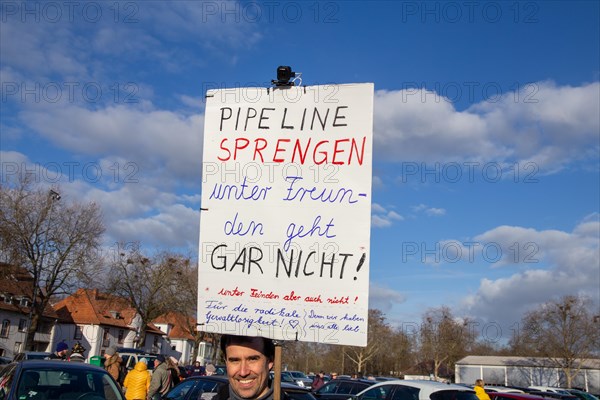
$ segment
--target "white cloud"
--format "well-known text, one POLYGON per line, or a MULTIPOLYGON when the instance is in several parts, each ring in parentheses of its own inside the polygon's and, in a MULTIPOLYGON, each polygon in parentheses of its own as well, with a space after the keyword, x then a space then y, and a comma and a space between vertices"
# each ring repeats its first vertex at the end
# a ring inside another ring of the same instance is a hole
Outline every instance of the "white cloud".
POLYGON ((393 226, 393 221, 401 221, 405 218, 393 210, 388 210, 381 205, 377 203, 372 203, 372 214, 371 223, 373 227, 381 228, 385 228, 393 226))
POLYGON ((457 111, 449 101, 436 101, 436 95, 423 90, 377 91, 375 97, 374 120, 374 139, 375 151, 380 157, 390 161, 410 161, 441 162, 460 160, 507 163, 522 162, 535 162, 542 171, 552 172, 573 161, 597 157, 600 123, 597 117, 600 106, 600 83, 596 82, 576 87, 566 86, 560 87, 550 82, 535 83, 536 92, 534 96, 517 96, 513 93, 508 93, 496 102, 483 101, 464 111, 457 111))
POLYGON ((166 248, 197 248, 199 231, 198 229, 199 217, 199 211, 191 209, 179 204, 173 204, 162 209, 157 213, 151 216, 120 221, 115 224, 114 235, 119 238, 134 240, 138 240, 145 244, 159 244, 166 248))
POLYGON ((60 148, 82 155, 90 155, 100 157, 108 156, 118 158, 138 169, 137 176, 147 179, 162 178, 162 184, 170 186, 174 179, 185 180, 193 184, 197 182, 201 168, 203 116, 198 114, 185 116, 169 111, 121 106, 114 106, 96 110, 89 110, 72 104, 49 111, 45 109, 30 109, 22 113, 23 120, 33 129, 60 148))
POLYGON ((531 268, 505 277, 496 279, 484 278, 475 292, 464 299, 464 306, 466 311, 487 321, 499 321, 508 326, 518 321, 510 320, 516 315, 521 315, 525 311, 552 298, 568 295, 585 295, 599 301, 598 283, 600 279, 600 223, 596 221, 588 221, 576 226, 571 233, 555 230, 538 231, 530 228, 503 226, 496 228, 477 236, 474 240, 484 243, 497 243, 505 252, 504 263, 514 262, 515 249, 524 248, 528 250, 527 257, 517 256, 517 261, 523 267, 531 268))
POLYGON ((372 207, 371 205, 372 211, 374 213, 385 213, 386 211, 384 207, 377 203, 372 203, 372 207))
POLYGON ((446 211, 445 209, 441 208, 430 208, 425 211, 425 213, 429 216, 438 216, 445 215, 446 211))
POLYGON ((29 5, 15 3, 16 11, 3 16, 0 32, 3 65, 27 72, 29 80, 41 82, 95 81, 114 82, 115 74, 126 74, 128 79, 140 79, 131 63, 159 66, 170 72, 180 72, 187 67, 205 64, 211 59, 219 58, 233 64, 237 56, 234 51, 247 51, 262 39, 261 25, 244 17, 243 4, 234 1, 197 3, 193 2, 164 2, 95 3, 91 6, 77 3, 70 4, 55 1, 49 6, 36 2, 29 5), (122 62, 109 63, 102 57, 126 57, 129 65, 121 70, 122 62), (191 44, 202 51, 187 51, 191 44), (26 9, 30 10, 29 15, 22 14, 26 9), (216 14, 209 7, 217 7, 216 14), (227 12, 232 6, 236 12, 227 12))
POLYGON ((378 309, 385 312, 390 311, 395 304, 400 304, 406 302, 406 296, 398 291, 385 287, 379 285, 375 283, 371 283, 369 290, 369 307, 378 309))
POLYGON ((420 204, 416 206, 412 206, 411 209, 416 213, 423 213, 428 216, 442 216, 446 214, 446 210, 442 208, 440 208, 430 207, 425 204, 420 204))
POLYGON ((372 178, 372 185, 373 189, 381 189, 385 188, 385 185, 382 178, 378 176, 374 175, 372 178))

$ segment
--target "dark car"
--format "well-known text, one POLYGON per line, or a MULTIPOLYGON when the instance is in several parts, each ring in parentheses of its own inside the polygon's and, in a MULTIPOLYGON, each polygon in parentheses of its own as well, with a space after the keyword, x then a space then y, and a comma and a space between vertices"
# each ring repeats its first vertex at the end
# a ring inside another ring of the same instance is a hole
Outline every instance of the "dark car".
POLYGON ((521 393, 499 392, 487 392, 491 400, 541 400, 543 397, 525 393, 521 393))
POLYGON ((47 352, 25 351, 27 352, 22 352, 18 353, 14 356, 13 361, 31 360, 35 360, 46 359, 52 354, 48 352, 47 352))
POLYGON ((215 365, 215 375, 227 375, 226 365, 215 365))
MULTIPOLYGON (((282 372, 280 375, 280 381, 283 382, 293 384, 299 386, 293 378, 288 374, 282 372)), ((272 371, 270 371, 270 379, 273 380, 274 378, 274 372, 272 371)))
POLYGON ((0 372, 0 400, 49 400, 53 399, 64 400, 126 400, 114 379, 102 368, 82 363, 48 360, 26 360, 7 365, 0 372))
MULTIPOLYGON (((226 390, 228 379, 224 376, 215 375, 211 376, 197 376, 191 377, 181 382, 167 393, 163 398, 166 400, 209 400, 221 390, 226 390)), ((309 389, 302 388, 296 385, 282 382, 281 386, 282 400, 316 400, 309 389)))
POLYGON ((541 397, 553 399, 566 400, 580 400, 577 396, 570 394, 559 393, 546 391, 530 391, 529 394, 534 395, 541 397))
POLYGON ((322 386, 313 393, 318 400, 328 400, 347 399, 352 395, 354 395, 369 387, 377 382, 373 380, 355 379, 341 379, 337 379, 331 380, 322 386))
POLYGON ((581 400, 597 400, 599 399, 595 396, 589 393, 582 390, 576 389, 564 389, 567 391, 571 394, 575 395, 576 396, 581 400))

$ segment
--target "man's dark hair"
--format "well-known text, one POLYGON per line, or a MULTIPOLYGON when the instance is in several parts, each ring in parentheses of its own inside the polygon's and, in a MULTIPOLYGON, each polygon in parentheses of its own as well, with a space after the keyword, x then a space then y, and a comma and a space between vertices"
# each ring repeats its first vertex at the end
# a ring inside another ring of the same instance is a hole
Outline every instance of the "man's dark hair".
POLYGON ((223 355, 226 357, 226 349, 228 345, 235 344, 240 344, 238 345, 248 344, 252 343, 254 339, 261 339, 263 344, 263 353, 268 360, 274 360, 275 346, 273 340, 268 338, 260 337, 256 337, 233 335, 229 335, 225 334, 221 336, 220 347, 223 355))

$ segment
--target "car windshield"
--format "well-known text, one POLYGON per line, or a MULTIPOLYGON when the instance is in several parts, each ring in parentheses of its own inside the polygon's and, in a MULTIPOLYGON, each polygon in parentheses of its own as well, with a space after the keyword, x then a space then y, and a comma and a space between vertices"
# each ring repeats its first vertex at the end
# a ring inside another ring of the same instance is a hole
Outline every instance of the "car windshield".
POLYGON ((30 398, 30 393, 36 393, 40 398, 49 399, 70 399, 93 400, 119 400, 123 398, 115 383, 105 371, 94 369, 69 368, 68 364, 59 368, 52 364, 52 367, 33 367, 24 369, 20 375, 17 386, 17 394, 16 398, 21 399, 30 398))
POLYGON ((147 362, 147 369, 151 371, 154 369, 154 361, 156 358, 156 356, 150 355, 143 355, 143 357, 141 355, 139 359, 140 360, 143 358, 146 358, 147 362))
POLYGON ((295 378, 307 378, 307 377, 304 373, 296 371, 293 371, 289 373, 295 378))

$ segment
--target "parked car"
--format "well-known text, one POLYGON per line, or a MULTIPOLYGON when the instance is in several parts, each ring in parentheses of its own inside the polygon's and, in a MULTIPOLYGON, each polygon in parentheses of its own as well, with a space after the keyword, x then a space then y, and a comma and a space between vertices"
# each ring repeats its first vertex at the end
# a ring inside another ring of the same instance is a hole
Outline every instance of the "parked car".
POLYGON ((18 361, 36 359, 44 359, 48 358, 51 354, 52 353, 48 352, 24 351, 26 352, 22 352, 18 353, 14 356, 13 361, 18 361))
POLYGON ((310 388, 312 384, 312 379, 311 379, 304 373, 300 371, 283 371, 282 373, 290 375, 293 380, 295 381, 297 385, 303 387, 310 388))
POLYGON ((488 394, 491 393, 501 392, 502 393, 525 393, 524 391, 516 388, 501 386, 485 386, 484 389, 488 394))
POLYGON ((357 400, 478 400, 473 389, 463 386, 443 383, 435 381, 407 380, 395 380, 393 381, 379 382, 364 390, 351 398, 357 400))
POLYGON ((0 357, 0 365, 3 365, 11 363, 13 361, 10 358, 6 357, 0 357))
POLYGON ((555 392, 547 391, 530 391, 529 394, 535 395, 549 399, 570 400, 580 400, 577 396, 570 394, 566 392, 568 394, 555 392))
POLYGON ((582 390, 574 389, 564 389, 567 391, 571 394, 572 394, 576 396, 581 400, 600 400, 595 396, 589 393, 582 390))
POLYGON ((548 392, 564 394, 569 394, 569 392, 565 389, 556 387, 546 386, 529 386, 528 388, 529 392, 535 391, 548 392))
POLYGON ((227 375, 226 365, 215 365, 215 375, 227 375))
MULTIPOLYGON (((281 382, 284 382, 297 385, 296 381, 288 374, 282 372, 281 375, 281 382)), ((272 371, 270 371, 270 379, 273 380, 274 378, 274 372, 272 371)))
POLYGON ((123 361, 122 365, 129 371, 133 369, 137 363, 144 357, 147 361, 147 366, 148 370, 152 373, 154 368, 154 361, 158 355, 156 354, 141 353, 135 352, 133 353, 119 353, 119 354, 123 361))
POLYGON ((525 393, 497 392, 487 392, 491 400, 540 400, 544 398, 542 397, 525 393))
POLYGON ((6 366, 0 372, 0 400, 41 400, 45 399, 76 400, 126 400, 114 379, 102 368, 88 364, 53 360, 26 360, 19 362, 14 362, 6 366))
MULTIPOLYGON (((209 400, 221 390, 226 390, 228 379, 224 376, 215 375, 211 376, 197 376, 191 377, 183 381, 169 391, 163 398, 166 400, 209 400)), ((316 400, 308 388, 302 388, 294 384, 282 382, 281 385, 282 400, 316 400)))
POLYGON ((335 400, 339 399, 343 400, 347 399, 352 395, 354 395, 371 386, 376 383, 376 381, 370 380, 363 380, 339 379, 331 380, 325 384, 313 393, 318 400, 335 400))

